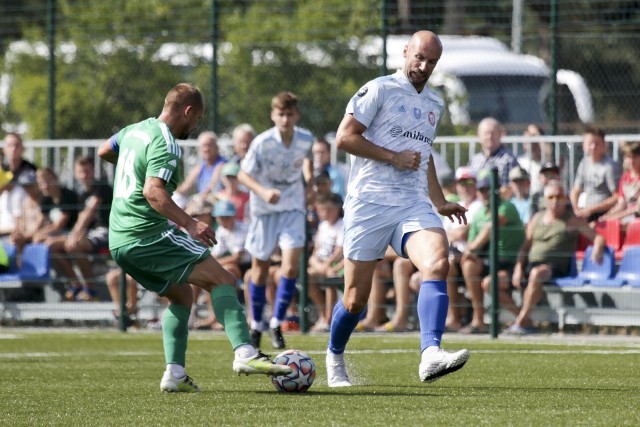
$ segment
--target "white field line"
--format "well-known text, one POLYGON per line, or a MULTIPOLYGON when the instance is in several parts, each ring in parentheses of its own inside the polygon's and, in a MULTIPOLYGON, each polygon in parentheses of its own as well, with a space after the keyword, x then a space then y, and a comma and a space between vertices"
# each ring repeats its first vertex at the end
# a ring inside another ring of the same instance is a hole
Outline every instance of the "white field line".
MULTIPOLYGON (((130 357, 133 356, 154 356, 159 354, 159 352, 26 352, 24 353, 0 353, 0 359, 39 358, 85 357, 102 356, 130 357)), ((617 355, 640 354, 640 349, 600 350, 577 349, 573 350, 515 350, 511 349, 493 350, 486 350, 471 350, 471 354, 581 354, 604 355, 617 355)), ((345 352, 348 354, 386 354, 411 353, 419 354, 417 350, 409 349, 389 349, 365 350, 349 350, 345 352)), ((324 355, 327 351, 304 351, 310 355, 324 355)), ((196 353, 206 353, 201 351, 196 353)))

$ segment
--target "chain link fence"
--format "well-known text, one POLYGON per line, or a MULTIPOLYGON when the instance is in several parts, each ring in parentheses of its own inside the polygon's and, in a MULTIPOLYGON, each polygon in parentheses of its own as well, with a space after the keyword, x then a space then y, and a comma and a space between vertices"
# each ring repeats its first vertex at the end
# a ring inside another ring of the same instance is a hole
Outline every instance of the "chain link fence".
POLYGON ((281 90, 291 90, 301 98, 302 124, 319 136, 336 129, 349 97, 368 80, 393 69, 410 34, 419 29, 431 29, 442 35, 486 36, 493 48, 471 45, 467 36, 461 44, 492 60, 494 69, 482 78, 477 77, 483 66, 470 64, 471 55, 447 68, 444 54, 440 66, 463 90, 455 90, 449 78, 432 79, 450 106, 463 105, 442 122, 440 135, 472 134, 480 115, 495 115, 505 123, 510 134, 520 133, 527 122, 539 123, 550 133, 579 133, 583 121, 595 122, 610 133, 638 133, 640 78, 640 3, 636 1, 526 1, 518 0, 486 1, 452 0, 438 2, 422 0, 350 1, 233 1, 215 0, 78 2, 70 0, 5 0, 0 7, 0 122, 4 131, 20 131, 29 139, 103 139, 127 124, 159 113, 165 92, 178 81, 192 81, 201 87, 208 101, 208 123, 204 126, 224 135, 240 122, 249 122, 260 132, 271 125, 268 114, 271 97, 281 90), (508 53, 517 57, 513 64, 499 63, 498 56, 508 53), (399 42, 387 43, 386 62, 380 36, 390 36, 399 42), (465 64, 476 68, 477 74, 461 74, 465 64), (558 69, 558 87, 548 78, 558 69), (592 114, 580 114, 580 108, 592 109, 592 114), (517 116, 515 110, 532 103, 517 116), (581 78, 585 88, 574 88, 581 78), (457 117, 461 107, 468 117, 457 117), (572 72, 567 81, 561 70, 572 72))

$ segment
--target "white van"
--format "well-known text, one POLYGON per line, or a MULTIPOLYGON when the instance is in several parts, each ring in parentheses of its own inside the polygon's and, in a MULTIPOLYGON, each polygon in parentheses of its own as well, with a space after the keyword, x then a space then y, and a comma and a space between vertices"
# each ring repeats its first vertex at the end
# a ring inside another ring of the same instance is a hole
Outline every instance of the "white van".
MULTIPOLYGON (((494 38, 475 36, 440 36, 443 44, 443 54, 429 81, 430 85, 441 92, 446 100, 452 123, 456 125, 475 123, 487 116, 493 116, 505 124, 520 127, 529 123, 549 123, 545 107, 549 94, 549 69, 542 59, 529 55, 516 54, 510 51, 505 44, 494 38)), ((593 121, 594 114, 591 96, 584 80, 578 73, 567 70, 558 70, 556 77, 560 99, 558 104, 559 122, 577 122, 588 123, 593 121)), ((387 41, 387 67, 390 72, 403 66, 402 51, 410 36, 388 36, 387 41)), ((376 42, 382 51, 381 39, 377 37, 376 42)))

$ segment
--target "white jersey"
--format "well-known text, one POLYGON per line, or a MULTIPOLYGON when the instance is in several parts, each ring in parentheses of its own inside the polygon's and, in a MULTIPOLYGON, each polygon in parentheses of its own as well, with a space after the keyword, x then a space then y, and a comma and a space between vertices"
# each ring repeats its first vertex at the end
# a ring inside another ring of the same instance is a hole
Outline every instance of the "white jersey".
POLYGON ((396 152, 407 150, 420 151, 422 160, 418 171, 400 171, 389 164, 356 156, 350 156, 352 161, 348 187, 348 194, 366 202, 392 206, 400 206, 420 200, 428 200, 427 176, 428 162, 444 103, 440 97, 426 87, 419 94, 402 71, 398 70, 395 74, 378 78, 369 82, 357 92, 346 108, 346 113, 353 115, 356 120, 367 127, 363 135, 368 140, 377 145, 396 152))
MULTIPOLYGON (((212 247, 211 254, 216 258, 218 258, 240 252, 245 249, 245 243, 248 232, 248 224, 236 220, 234 224, 234 229, 230 230, 220 226, 216 229, 216 239, 218 243, 212 247)), ((251 256, 246 250, 241 258, 241 263, 251 263, 251 256)))
POLYGON ((241 165, 242 169, 254 178, 258 183, 267 188, 274 188, 279 189, 281 193, 279 201, 275 204, 269 204, 252 191, 250 195, 250 209, 252 216, 297 210, 302 212, 306 212, 302 167, 304 159, 312 160, 311 149, 314 139, 313 134, 306 129, 295 127, 291 145, 287 147, 283 145, 279 131, 274 127, 257 136, 252 142, 248 151, 241 165))
POLYGON ((343 230, 344 226, 343 219, 339 218, 335 224, 331 224, 327 221, 322 221, 319 225, 315 241, 316 250, 315 253, 316 258, 320 260, 325 260, 331 257, 336 247, 343 247, 343 230))

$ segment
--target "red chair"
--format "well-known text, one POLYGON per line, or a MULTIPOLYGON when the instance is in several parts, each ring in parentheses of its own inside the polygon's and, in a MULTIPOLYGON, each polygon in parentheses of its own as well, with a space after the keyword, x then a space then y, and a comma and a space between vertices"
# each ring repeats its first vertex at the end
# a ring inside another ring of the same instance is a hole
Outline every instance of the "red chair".
MULTIPOLYGON (((622 225, 620 221, 616 219, 609 219, 609 220, 597 222, 594 228, 594 231, 605 238, 606 246, 610 247, 614 253, 617 261, 621 260, 623 255, 622 246, 623 237, 622 230, 622 225)), ((583 259, 586 248, 590 243, 581 235, 579 238, 578 249, 576 253, 576 257, 579 261, 583 259)))
POLYGON ((627 225, 625 238, 622 247, 624 249, 629 246, 640 245, 640 218, 637 218, 627 225))

